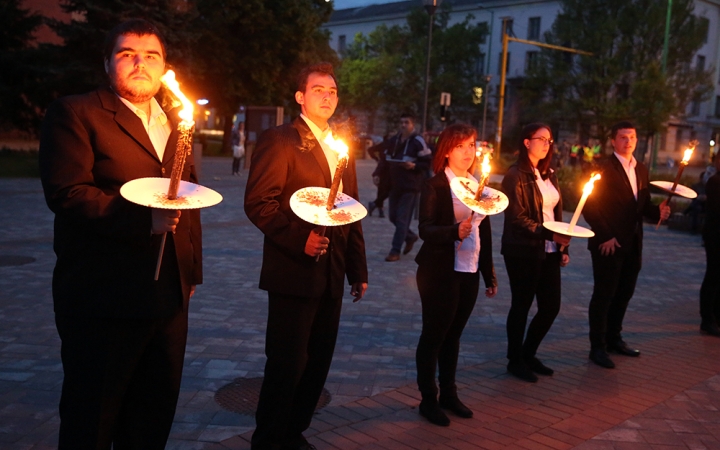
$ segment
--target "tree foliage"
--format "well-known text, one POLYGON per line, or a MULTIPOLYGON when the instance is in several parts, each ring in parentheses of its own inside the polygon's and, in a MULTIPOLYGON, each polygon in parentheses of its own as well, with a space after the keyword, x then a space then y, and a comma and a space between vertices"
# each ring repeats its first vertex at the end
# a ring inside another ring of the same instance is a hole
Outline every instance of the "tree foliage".
POLYGON ((581 125, 590 137, 605 139, 608 127, 619 120, 632 119, 643 133, 650 134, 659 131, 671 117, 682 117, 689 101, 705 97, 709 91, 709 73, 693 67, 692 59, 704 41, 708 26, 693 14, 693 0, 674 0, 672 10, 667 70, 664 74, 661 63, 664 36, 667 0, 562 0, 562 10, 544 38, 549 43, 593 52, 593 56, 582 56, 551 50, 543 50, 536 65, 529 70, 521 92, 526 119, 541 117, 545 120, 570 126, 581 125))
MULTIPOLYGON (((410 112, 420 117, 423 109, 428 33, 428 16, 421 8, 410 11, 405 25, 389 27, 383 24, 367 35, 358 34, 348 47, 339 72, 341 105, 362 111, 372 116, 379 112, 383 112, 388 123, 393 123, 402 112, 410 112)), ((469 14, 464 21, 449 25, 451 6, 447 2, 434 17, 431 58, 428 122, 433 123, 432 117, 437 115, 440 92, 449 92, 452 96, 452 116, 465 121, 475 121, 481 116, 481 109, 472 103, 472 87, 481 85, 481 72, 478 68, 481 52, 480 46, 487 32, 486 24, 473 23, 474 17, 469 14)))
POLYGON ((25 75, 31 71, 33 49, 26 44, 31 41, 33 32, 41 23, 41 18, 20 7, 20 0, 6 0, 0 4, 0 68, 0 128, 15 128, 26 130, 31 127, 35 115, 32 107, 23 94, 27 89, 28 79, 25 75))

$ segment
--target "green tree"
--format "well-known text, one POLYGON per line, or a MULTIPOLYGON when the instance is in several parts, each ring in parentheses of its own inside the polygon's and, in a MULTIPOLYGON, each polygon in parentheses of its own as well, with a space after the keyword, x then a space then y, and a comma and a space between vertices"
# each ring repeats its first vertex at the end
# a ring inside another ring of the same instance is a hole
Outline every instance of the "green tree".
MULTIPOLYGON (((348 48, 339 71, 341 105, 364 112, 372 117, 379 112, 383 112, 388 125, 392 124, 402 112, 410 112, 419 117, 423 108, 424 82, 427 52, 428 15, 420 8, 410 11, 405 25, 389 27, 383 24, 367 35, 358 34, 348 48)), ((487 32, 486 24, 473 24, 473 16, 469 15, 461 22, 449 26, 451 7, 447 2, 436 16, 433 28, 428 116, 431 124, 433 117, 439 115, 437 105, 441 92, 449 92, 452 96, 452 116, 463 121, 478 121, 482 109, 472 103, 472 88, 480 83, 482 69, 478 70, 478 62, 481 56, 480 46, 487 32)))
POLYGON ((41 18, 20 7, 20 0, 6 0, 0 4, 0 68, 0 124, 0 128, 16 128, 22 130, 29 130, 34 123, 35 114, 24 93, 27 88, 28 79, 27 75, 31 70, 33 49, 27 45, 32 39, 33 32, 41 23, 41 18))
POLYGON ((663 0, 562 0, 562 10, 544 39, 549 43, 593 52, 593 56, 577 56, 553 50, 543 50, 536 64, 529 70, 521 90, 521 96, 525 120, 542 119, 566 127, 580 126, 587 136, 605 140, 609 126, 618 120, 631 119, 635 121, 641 132, 650 135, 661 130, 671 116, 682 117, 689 101, 705 97, 710 90, 709 73, 692 67, 692 58, 703 43, 707 30, 707 25, 693 14, 693 0, 674 0, 670 30, 670 48, 667 61, 667 72, 663 73, 661 63, 667 2, 663 0))

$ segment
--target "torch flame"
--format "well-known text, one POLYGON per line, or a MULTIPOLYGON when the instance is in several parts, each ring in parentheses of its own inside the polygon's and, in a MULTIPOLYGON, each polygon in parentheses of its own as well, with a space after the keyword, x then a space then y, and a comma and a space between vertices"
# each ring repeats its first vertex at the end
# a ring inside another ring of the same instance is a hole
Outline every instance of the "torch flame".
POLYGON ((179 113, 180 118, 187 122, 193 122, 193 104, 180 90, 179 84, 176 80, 174 71, 168 70, 160 79, 163 84, 182 102, 183 108, 179 113))
POLYGON ((687 164, 688 164, 691 157, 693 153, 694 149, 694 147, 690 147, 684 151, 684 155, 682 159, 682 163, 687 164))
POLYGON ((324 140, 324 141, 332 150, 338 153, 338 158, 346 158, 348 155, 348 147, 343 141, 339 139, 335 139, 330 132, 324 140))
POLYGON ((600 179, 601 177, 602 176, 598 173, 594 173, 589 180, 585 185, 583 189, 583 193, 588 195, 593 192, 592 191, 594 186, 594 182, 600 179))
POLYGON ((490 171, 491 171, 490 160, 488 153, 483 154, 483 160, 481 164, 481 173, 485 176, 489 175, 490 171))

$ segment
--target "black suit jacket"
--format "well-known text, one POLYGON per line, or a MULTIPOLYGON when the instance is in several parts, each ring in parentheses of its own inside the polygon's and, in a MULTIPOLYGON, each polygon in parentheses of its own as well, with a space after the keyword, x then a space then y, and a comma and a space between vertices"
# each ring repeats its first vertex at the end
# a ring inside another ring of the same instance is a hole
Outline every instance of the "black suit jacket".
MULTIPOLYGON (((424 183, 421 193, 419 220, 419 234, 423 240, 423 244, 415 259, 419 265, 430 265, 437 268, 439 272, 449 273, 454 271, 455 257, 455 251, 459 237, 459 224, 455 220, 451 190, 447 177, 443 170, 424 183)), ((481 243, 478 267, 483 277, 486 287, 492 287, 497 285, 492 256, 492 235, 489 217, 485 217, 481 222, 479 231, 481 243)))
POLYGON ((656 221, 660 218, 659 207, 652 204, 649 188, 648 170, 642 163, 638 162, 635 168, 638 195, 636 201, 629 180, 618 158, 614 154, 600 163, 599 168, 601 179, 595 182, 593 191, 583 209, 583 215, 595 234, 588 242, 588 249, 592 251, 598 250, 599 245, 615 237, 621 247, 615 251, 624 252, 633 250, 636 243, 639 254, 641 254, 643 230, 642 224, 644 216, 656 221))
MULTIPOLYGON (((244 208, 248 218, 264 233, 263 260, 259 285, 260 289, 279 294, 306 297, 320 297, 328 287, 333 297, 342 297, 344 290, 343 281, 346 275, 349 283, 367 282, 368 278, 363 234, 360 222, 338 227, 328 227, 325 234, 330 242, 327 254, 320 257, 318 262, 303 252, 310 233, 316 226, 297 217, 290 208, 289 200, 298 189, 314 186, 330 188, 331 182, 330 169, 322 148, 303 119, 299 116, 291 123, 269 129, 261 135, 253 152, 245 196, 244 208)), ((359 200, 354 157, 351 153, 348 165, 342 176, 343 193, 359 200)))
MULTIPOLYGON (((141 120, 107 87, 86 94, 62 98, 48 108, 42 127, 39 158, 42 182, 48 207, 55 213, 55 232, 54 247, 57 257, 53 280, 53 294, 56 313, 76 316, 154 318, 171 314, 188 301, 190 286, 202 283, 200 214, 198 210, 184 210, 175 234, 168 235, 160 281, 153 280, 161 236, 151 236, 151 209, 131 203, 121 197, 119 191, 124 182, 143 177, 170 177, 177 139, 176 110, 167 114, 173 130, 168 140, 162 163, 158 158, 141 120), (179 292, 178 277, 181 284, 182 294, 168 300, 168 292, 179 292)), ((192 155, 186 162, 182 179, 197 182, 192 155)))

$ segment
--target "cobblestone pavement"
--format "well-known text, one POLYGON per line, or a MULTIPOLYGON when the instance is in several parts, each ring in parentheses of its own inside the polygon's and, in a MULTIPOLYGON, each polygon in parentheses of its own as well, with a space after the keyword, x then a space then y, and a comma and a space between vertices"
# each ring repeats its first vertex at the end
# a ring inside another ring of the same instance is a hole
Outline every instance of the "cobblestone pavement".
MULTIPOLYGON (((393 229, 387 220, 376 215, 363 220, 371 282, 365 299, 355 304, 345 298, 337 347, 327 386, 333 401, 317 415, 307 436, 319 448, 451 449, 480 448, 583 448, 587 449, 720 448, 720 341, 698 334, 698 293, 704 270, 704 254, 699 237, 646 226, 644 267, 626 317, 625 339, 644 350, 640 359, 614 357, 619 369, 608 371, 587 363, 587 306, 592 288, 590 259, 583 240, 571 244, 571 264, 563 270, 563 307, 539 352, 541 359, 556 370, 556 375, 530 386, 507 376, 505 369, 505 320, 511 297, 499 248, 503 215, 492 217, 495 261, 500 291, 494 299, 480 298, 463 335, 459 365, 460 395, 477 412, 473 420, 454 419, 449 428, 434 427, 419 417, 416 410, 420 398, 415 388, 414 354, 421 327, 421 309, 415 283, 415 250, 396 263, 385 263, 393 229)), ((230 176, 230 159, 204 158, 201 182, 224 195, 222 204, 203 211, 205 281, 191 302, 190 327, 181 395, 168 449, 245 449, 255 421, 250 417, 225 411, 214 401, 215 391, 237 378, 263 376, 266 293, 257 289, 262 241, 261 233, 246 219, 242 206, 247 170, 238 177, 230 176)), ((52 216, 43 201, 39 179, 0 179, 0 356, 0 449, 55 449, 59 421, 57 411, 62 375, 50 290, 54 255, 52 251, 52 216), (18 266, 15 256, 32 257, 36 261, 18 266)), ((365 203, 376 193, 369 179, 374 163, 359 160, 360 196, 365 203)))

